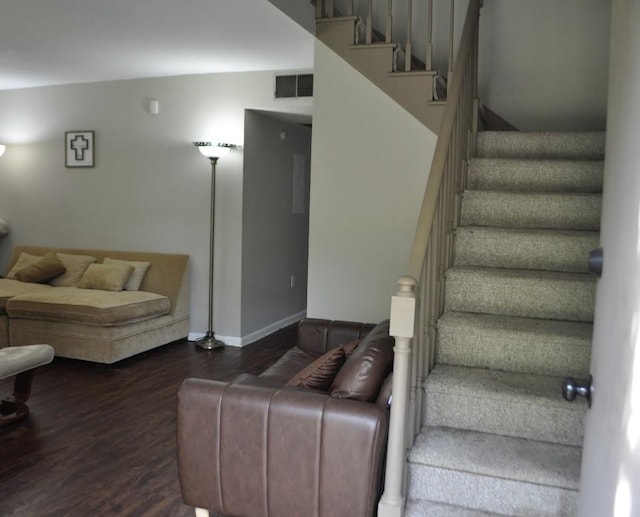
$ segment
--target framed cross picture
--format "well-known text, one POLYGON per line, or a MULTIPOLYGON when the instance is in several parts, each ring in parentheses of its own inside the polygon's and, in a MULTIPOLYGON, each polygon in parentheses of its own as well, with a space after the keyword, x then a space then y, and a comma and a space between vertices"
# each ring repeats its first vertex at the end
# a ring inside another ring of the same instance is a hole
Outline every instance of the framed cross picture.
POLYGON ((65 134, 65 167, 94 167, 95 161, 94 138, 94 131, 67 131, 65 134))

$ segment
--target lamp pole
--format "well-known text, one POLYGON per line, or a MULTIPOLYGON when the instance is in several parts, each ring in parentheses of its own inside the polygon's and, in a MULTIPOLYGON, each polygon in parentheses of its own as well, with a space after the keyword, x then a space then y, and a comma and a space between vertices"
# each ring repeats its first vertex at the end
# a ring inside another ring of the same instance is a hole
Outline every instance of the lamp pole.
POLYGON ((216 338, 213 329, 213 310, 214 306, 213 302, 214 284, 214 253, 215 231, 215 196, 216 174, 216 167, 219 156, 223 152, 227 152, 232 146, 228 144, 218 144, 218 146, 212 146, 210 142, 194 142, 194 144, 203 155, 209 159, 212 167, 211 186, 210 217, 210 238, 209 261, 209 282, 208 305, 208 327, 206 335, 194 341, 196 346, 208 350, 223 348, 226 343, 216 338))

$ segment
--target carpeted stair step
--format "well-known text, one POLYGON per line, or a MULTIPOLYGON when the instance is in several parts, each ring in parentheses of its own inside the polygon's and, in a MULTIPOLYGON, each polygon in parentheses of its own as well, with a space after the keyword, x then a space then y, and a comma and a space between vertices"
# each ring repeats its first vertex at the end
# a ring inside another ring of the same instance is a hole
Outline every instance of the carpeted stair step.
POLYGON ((455 266, 478 266, 496 268, 523 269, 574 272, 587 272, 589 252, 599 246, 599 233, 589 231, 549 230, 502 228, 467 226, 456 229, 455 266))
POLYGON ((405 509, 405 517, 502 517, 505 515, 491 512, 487 512, 480 510, 476 510, 453 505, 421 500, 408 500, 405 509))
POLYGON ((601 202, 602 196, 598 194, 572 193, 520 192, 466 190, 463 195, 460 225, 469 225, 520 228, 538 228, 584 230, 598 230, 600 225, 601 202))
POLYGON ((605 152, 605 132, 520 132, 516 131, 502 132, 487 131, 478 133, 477 157, 536 159, 592 160, 602 160, 605 152))
POLYGON ((446 271, 445 311, 469 312, 533 318, 592 322, 595 299, 596 278, 587 274, 482 268, 456 267, 446 271))
POLYGON ((514 372, 563 377, 572 376, 585 379, 589 374, 591 351, 592 324, 584 323, 455 312, 445 312, 438 322, 438 346, 436 356, 436 363, 441 364, 486 368, 514 372))
POLYGON ((562 377, 525 374, 447 365, 436 365, 425 381, 425 413, 423 424, 429 426, 442 426, 575 446, 582 445, 584 423, 587 407, 586 401, 582 400, 571 403, 564 400, 561 395, 562 377))
POLYGON ((518 191, 602 193, 604 161, 568 160, 527 160, 492 158, 473 158, 469 162, 467 189, 474 190, 518 191))
MULTIPOLYGON (((423 430, 418 436, 410 454, 409 492, 413 507, 419 507, 418 498, 425 501, 455 505, 505 515, 540 517, 547 516, 576 516, 581 456, 581 448, 576 447, 447 428, 430 427, 423 430)), ((456 515, 449 512, 435 515, 456 515)), ((418 513, 414 515, 432 515, 418 513)))

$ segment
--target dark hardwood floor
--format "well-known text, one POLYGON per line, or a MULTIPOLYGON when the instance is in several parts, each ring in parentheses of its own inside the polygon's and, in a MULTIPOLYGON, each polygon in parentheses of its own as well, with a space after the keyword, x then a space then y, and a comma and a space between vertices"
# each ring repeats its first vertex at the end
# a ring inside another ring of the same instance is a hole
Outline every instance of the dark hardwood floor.
MULTIPOLYGON (((193 516, 193 509, 182 503, 177 473, 175 435, 177 391, 182 381, 189 376, 229 381, 242 372, 260 373, 295 343, 295 327, 289 327, 242 349, 229 347, 216 351, 204 351, 185 341, 172 344, 117 363, 111 367, 80 361, 58 359, 37 371, 29 404, 32 414, 22 422, 0 429, 0 516, 193 516)), ((0 396, 10 395, 14 386, 13 378, 0 380, 0 396)))

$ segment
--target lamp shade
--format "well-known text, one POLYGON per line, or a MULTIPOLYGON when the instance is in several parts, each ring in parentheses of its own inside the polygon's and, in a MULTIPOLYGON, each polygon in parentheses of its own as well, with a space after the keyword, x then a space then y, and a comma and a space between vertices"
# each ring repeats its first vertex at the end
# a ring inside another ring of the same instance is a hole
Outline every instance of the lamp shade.
POLYGON ((211 142, 192 142, 198 149, 202 155, 208 158, 220 158, 226 155, 230 150, 236 146, 232 144, 219 143, 213 146, 211 142))
POLYGON ((6 146, 1 144, 0 145, 0 155, 1 157, 4 153, 6 149, 6 146))

